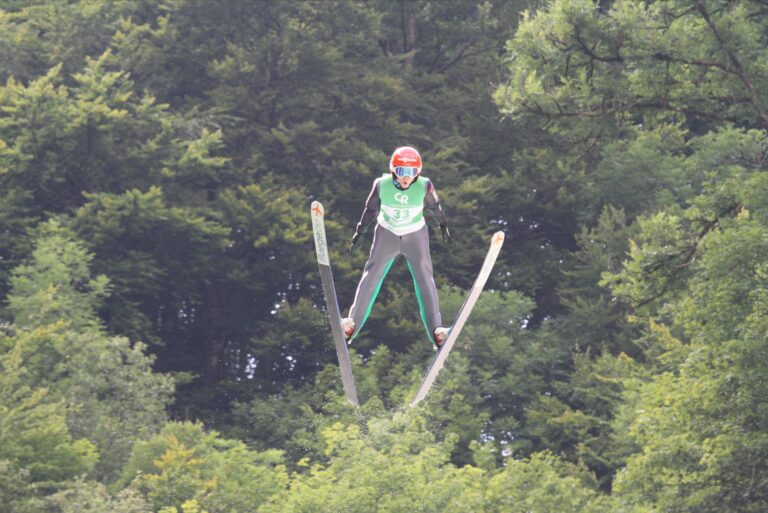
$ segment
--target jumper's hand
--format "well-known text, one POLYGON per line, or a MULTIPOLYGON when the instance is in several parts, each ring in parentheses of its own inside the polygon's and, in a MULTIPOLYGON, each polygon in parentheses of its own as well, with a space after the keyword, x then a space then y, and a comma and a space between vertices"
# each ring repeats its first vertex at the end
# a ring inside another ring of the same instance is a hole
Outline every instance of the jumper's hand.
POLYGON ((445 224, 440 224, 439 226, 441 233, 442 239, 444 243, 448 243, 451 237, 450 231, 449 230, 445 224))
POLYGON ((354 250, 359 239, 359 233, 355 232, 351 239, 348 250, 350 254, 352 254, 354 250))

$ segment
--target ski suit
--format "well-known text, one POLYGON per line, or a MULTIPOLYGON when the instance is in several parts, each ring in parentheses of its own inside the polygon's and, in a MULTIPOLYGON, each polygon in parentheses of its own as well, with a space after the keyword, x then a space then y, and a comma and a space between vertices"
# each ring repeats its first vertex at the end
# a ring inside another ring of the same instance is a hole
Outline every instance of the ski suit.
POLYGON ((432 342, 434 329, 442 325, 430 251, 428 230, 424 217, 424 210, 429 211, 441 227, 445 227, 445 216, 433 184, 428 178, 420 176, 406 189, 401 189, 388 173, 375 180, 360 220, 356 227, 354 241, 376 220, 377 222, 369 255, 348 316, 356 322, 353 338, 358 334, 368 317, 383 281, 396 256, 402 255, 406 258, 414 283, 422 320, 432 342))

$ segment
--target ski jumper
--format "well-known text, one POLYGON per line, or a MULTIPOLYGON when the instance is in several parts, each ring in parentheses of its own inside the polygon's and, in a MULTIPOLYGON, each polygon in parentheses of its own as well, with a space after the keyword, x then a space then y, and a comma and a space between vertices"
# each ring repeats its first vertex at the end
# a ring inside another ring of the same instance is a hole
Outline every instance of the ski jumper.
POLYGON ((429 237, 427 225, 424 219, 424 209, 430 212, 440 225, 445 225, 445 217, 433 184, 428 178, 420 176, 406 189, 400 189, 388 173, 375 180, 360 220, 356 227, 356 235, 364 233, 373 221, 377 220, 370 252, 348 316, 356 322, 352 339, 358 334, 369 315, 376 297, 396 256, 402 255, 406 258, 413 280, 422 319, 430 340, 433 341, 433 333, 442 323, 429 246, 429 237))

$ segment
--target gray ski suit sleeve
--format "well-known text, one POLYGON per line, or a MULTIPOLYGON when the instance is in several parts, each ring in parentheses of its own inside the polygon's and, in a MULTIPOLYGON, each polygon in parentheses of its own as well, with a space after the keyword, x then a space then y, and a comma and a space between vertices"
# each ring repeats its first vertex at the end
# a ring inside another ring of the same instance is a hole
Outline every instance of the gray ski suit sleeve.
POLYGON ((434 185, 431 181, 428 181, 426 188, 426 193, 424 201, 424 208, 433 218, 437 222, 439 226, 446 226, 446 217, 442 207, 434 185))
POLYGON ((377 219, 381 203, 379 191, 379 186, 380 180, 378 179, 374 181, 372 189, 368 197, 361 217, 358 223, 357 223, 354 236, 356 237, 363 233, 367 232, 370 225, 377 219))

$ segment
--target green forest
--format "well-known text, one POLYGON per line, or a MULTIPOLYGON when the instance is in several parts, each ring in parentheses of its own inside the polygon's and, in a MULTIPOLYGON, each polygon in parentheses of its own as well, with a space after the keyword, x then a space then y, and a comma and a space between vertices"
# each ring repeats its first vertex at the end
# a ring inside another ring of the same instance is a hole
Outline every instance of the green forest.
POLYGON ((765 0, 98 0, 0 0, 0 513, 765 513, 768 507, 768 5, 765 0), (443 318, 452 320, 479 271, 491 235, 501 229, 507 238, 488 283, 427 399, 408 407, 434 353, 424 330, 408 265, 399 258, 386 278, 364 329, 349 347, 360 403, 357 409, 345 399, 314 248, 309 204, 322 201, 335 282, 342 312, 351 304, 371 242, 370 230, 351 253, 348 247, 374 179, 387 172, 390 154, 398 146, 415 146, 440 196, 452 237, 445 243, 431 224, 431 249, 443 318))

